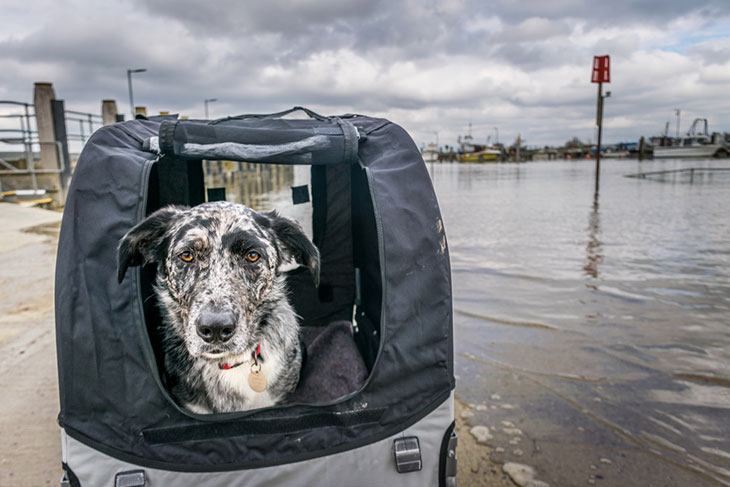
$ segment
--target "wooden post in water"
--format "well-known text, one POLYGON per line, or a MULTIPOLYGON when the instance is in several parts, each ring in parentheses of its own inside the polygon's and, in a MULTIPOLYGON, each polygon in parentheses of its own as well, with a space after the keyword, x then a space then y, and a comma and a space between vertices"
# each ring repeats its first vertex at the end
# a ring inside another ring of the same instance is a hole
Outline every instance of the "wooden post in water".
POLYGON ((643 161, 644 157, 645 144, 645 140, 644 136, 641 136, 639 140, 638 157, 639 162, 643 161))
MULTIPOLYGON (((610 82, 610 57, 607 55, 603 56, 594 56, 591 83, 598 83, 597 106, 596 123, 598 128, 597 139, 597 145, 595 158, 596 162, 595 169, 595 180, 596 192, 598 191, 600 174, 600 158, 602 138, 603 108, 604 97, 602 87, 603 82, 610 82)), ((606 96, 611 96, 609 91, 606 96)))
POLYGON ((602 139, 602 132, 603 110, 603 101, 602 82, 598 82, 597 115, 596 121, 597 125, 597 145, 595 159, 596 178, 599 179, 600 169, 600 158, 602 139))

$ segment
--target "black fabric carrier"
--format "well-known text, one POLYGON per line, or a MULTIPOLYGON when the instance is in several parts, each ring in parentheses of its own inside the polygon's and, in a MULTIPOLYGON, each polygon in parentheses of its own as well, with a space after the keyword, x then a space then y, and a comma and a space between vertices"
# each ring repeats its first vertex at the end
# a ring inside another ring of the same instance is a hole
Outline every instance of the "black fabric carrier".
POLYGON ((310 120, 281 119, 289 111, 267 116, 247 115, 212 121, 182 121, 171 117, 129 121, 102 128, 91 137, 80 156, 68 194, 59 242, 55 288, 57 348, 61 412, 58 420, 68 436, 114 458, 151 468, 198 472, 245 469, 289 463, 352 449, 386 438, 425 417, 449 397, 454 386, 450 266, 444 228, 427 169, 415 144, 403 129, 387 120, 355 115, 327 118, 306 110, 310 120), (314 239, 322 254, 322 285, 316 290, 303 273, 290 272, 293 304, 307 326, 319 326, 339 320, 354 320, 356 342, 369 374, 361 390, 329 402, 301 400, 265 409, 225 414, 197 415, 179 407, 164 387, 153 331, 155 311, 149 304, 150 269, 134 268, 119 285, 116 278, 116 248, 121 237, 149 213, 169 203, 200 204, 205 198, 200 159, 224 159, 250 162, 311 165, 314 239), (155 136, 159 142, 159 153, 153 151, 155 136))

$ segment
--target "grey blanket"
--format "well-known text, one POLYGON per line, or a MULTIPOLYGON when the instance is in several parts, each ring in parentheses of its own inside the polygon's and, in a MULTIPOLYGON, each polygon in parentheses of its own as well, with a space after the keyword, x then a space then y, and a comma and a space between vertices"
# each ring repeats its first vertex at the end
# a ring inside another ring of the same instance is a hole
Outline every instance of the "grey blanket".
POLYGON ((323 327, 302 327, 302 337, 305 347, 305 355, 299 383, 296 389, 288 398, 288 402, 318 403, 331 401, 356 391, 363 385, 367 377, 367 369, 354 341, 351 323, 347 321, 337 321, 323 327))

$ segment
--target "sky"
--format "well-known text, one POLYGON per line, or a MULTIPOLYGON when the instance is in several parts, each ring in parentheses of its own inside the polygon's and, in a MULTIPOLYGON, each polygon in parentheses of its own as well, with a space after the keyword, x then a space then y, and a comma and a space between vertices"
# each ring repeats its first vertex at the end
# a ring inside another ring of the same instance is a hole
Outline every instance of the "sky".
POLYGON ((31 101, 34 81, 50 81, 68 109, 99 113, 101 99, 116 99, 120 110, 129 113, 126 68, 147 68, 134 77, 135 103, 147 106, 150 112, 169 111, 202 118, 204 98, 219 98, 210 107, 212 117, 244 113, 277 111, 300 104, 324 114, 358 113, 385 117, 403 126, 419 144, 435 141, 450 145, 470 127, 477 142, 499 134, 500 141, 511 143, 519 133, 528 146, 561 144, 573 137, 595 141, 596 85, 589 83, 593 55, 611 54, 611 97, 606 100, 604 138, 608 142, 629 141, 663 132, 666 121, 675 133, 675 109, 681 109, 681 129, 684 133, 695 116, 708 118, 711 130, 730 132, 730 5, 727 0, 578 1, 574 0, 405 0, 278 0, 164 1, 160 0, 92 1, 2 0, 0 40, 0 99, 31 101))

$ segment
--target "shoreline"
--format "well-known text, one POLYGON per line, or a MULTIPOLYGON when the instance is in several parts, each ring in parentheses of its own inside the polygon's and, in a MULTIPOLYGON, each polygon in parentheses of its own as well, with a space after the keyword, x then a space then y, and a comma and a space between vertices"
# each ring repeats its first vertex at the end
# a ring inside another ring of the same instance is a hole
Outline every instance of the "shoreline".
POLYGON ((467 419, 473 415, 471 408, 455 395, 454 401, 456 428, 458 437, 457 456, 457 484, 470 487, 514 487, 515 483, 511 481, 509 476, 503 472, 502 465, 492 460, 491 455, 494 449, 488 445, 478 443, 475 437, 470 433, 471 425, 467 423, 467 419))

